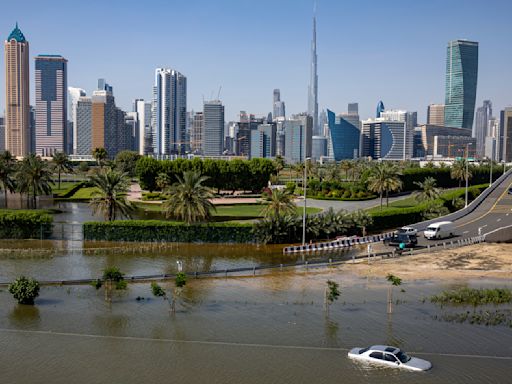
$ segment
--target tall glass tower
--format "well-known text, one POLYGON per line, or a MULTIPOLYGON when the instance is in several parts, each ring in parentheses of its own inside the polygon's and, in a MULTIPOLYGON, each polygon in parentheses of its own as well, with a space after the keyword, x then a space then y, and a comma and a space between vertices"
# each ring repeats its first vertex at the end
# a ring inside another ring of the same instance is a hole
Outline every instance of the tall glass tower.
POLYGON ((465 40, 457 40, 448 42, 446 64, 445 110, 445 126, 461 128, 472 129, 474 117, 477 85, 478 69, 478 42, 474 42, 465 40))
POLYGON ((308 113, 313 119, 313 134, 318 136, 320 132, 320 128, 318 125, 318 83, 317 66, 316 25, 316 15, 313 18, 313 36, 311 44, 311 68, 309 89, 308 96, 308 113))

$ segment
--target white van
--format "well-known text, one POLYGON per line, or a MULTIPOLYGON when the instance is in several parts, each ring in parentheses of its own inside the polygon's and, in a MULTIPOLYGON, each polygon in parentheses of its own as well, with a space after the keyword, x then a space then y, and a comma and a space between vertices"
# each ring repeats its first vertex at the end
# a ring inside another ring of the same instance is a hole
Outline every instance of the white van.
POLYGON ((424 232, 425 238, 430 239, 440 239, 454 236, 455 232, 455 227, 453 223, 449 221, 445 221, 443 222, 439 222, 430 224, 424 232))

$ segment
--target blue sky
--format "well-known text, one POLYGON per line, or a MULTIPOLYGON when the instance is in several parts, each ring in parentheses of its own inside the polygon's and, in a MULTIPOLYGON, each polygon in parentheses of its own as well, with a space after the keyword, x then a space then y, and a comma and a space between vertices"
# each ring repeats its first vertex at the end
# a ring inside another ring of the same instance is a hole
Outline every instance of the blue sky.
MULTIPOLYGON (((289 115, 306 110, 309 69, 313 0, 186 0, 130 0, 44 1, 24 0, 21 8, 15 0, 3 5, 0 20, 2 39, 6 39, 17 20, 30 45, 31 67, 31 84, 33 88, 33 57, 41 53, 60 54, 68 59, 68 84, 86 89, 89 95, 95 88, 97 78, 104 77, 113 86, 117 104, 128 111, 134 98, 150 99, 155 67, 171 67, 185 74, 188 80, 188 109, 201 110, 203 94, 207 100, 222 87, 220 96, 226 107, 226 120, 234 120, 241 109, 261 116, 272 110, 272 90, 279 87, 289 115)), ((512 53, 510 49, 512 1, 502 0, 420 0, 416 1, 318 0, 317 14, 318 32, 319 104, 338 113, 346 110, 348 102, 359 102, 361 118, 372 117, 377 103, 381 98, 387 108, 401 108, 419 112, 419 121, 425 120, 427 105, 432 102, 443 103, 446 45, 450 39, 465 38, 480 42, 479 74, 477 104, 488 98, 493 101, 495 111, 512 104, 512 53)), ((4 110, 4 74, 0 78, 0 108, 4 110)), ((1 55, 2 74, 5 64, 1 55)))

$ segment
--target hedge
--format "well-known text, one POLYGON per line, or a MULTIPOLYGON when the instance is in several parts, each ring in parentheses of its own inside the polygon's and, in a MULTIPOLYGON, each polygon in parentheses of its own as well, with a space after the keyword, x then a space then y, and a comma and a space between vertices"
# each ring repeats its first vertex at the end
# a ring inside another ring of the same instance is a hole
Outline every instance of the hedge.
POLYGON ((53 217, 44 211, 32 210, 0 210, 0 238, 5 239, 33 239, 48 238, 52 233, 52 229, 53 217))
MULTIPOLYGON (((452 204, 453 199, 465 196, 465 188, 461 188, 456 190, 447 192, 443 194, 437 199, 432 202, 423 202, 413 207, 405 208, 387 208, 381 211, 370 212, 373 218, 373 223, 368 230, 375 231, 399 227, 423 221, 423 214, 428 208, 430 204, 440 203, 452 211, 454 210, 452 204)), ((488 187, 488 184, 471 186, 468 191, 469 200, 472 200, 478 196, 482 191, 488 187)))
POLYGON ((89 240, 122 241, 147 242, 156 242, 160 241, 169 242, 184 242, 223 243, 254 243, 254 238, 252 231, 252 224, 223 223, 197 224, 189 225, 184 223, 155 220, 119 220, 110 222, 86 222, 83 226, 84 239, 89 240))
MULTIPOLYGON (((425 178, 432 177, 436 180, 436 186, 440 188, 450 188, 459 187, 459 180, 451 178, 451 168, 408 168, 403 171, 403 175, 400 176, 403 183, 402 191, 407 191, 418 190, 419 188, 415 182, 424 182, 425 178)), ((469 185, 476 185, 488 183, 490 174, 490 167, 486 166, 470 166, 472 176, 469 180, 469 185)), ((493 179, 495 180, 502 174, 502 169, 498 167, 493 167, 493 179)), ((461 182, 461 186, 463 186, 465 182, 461 182)))

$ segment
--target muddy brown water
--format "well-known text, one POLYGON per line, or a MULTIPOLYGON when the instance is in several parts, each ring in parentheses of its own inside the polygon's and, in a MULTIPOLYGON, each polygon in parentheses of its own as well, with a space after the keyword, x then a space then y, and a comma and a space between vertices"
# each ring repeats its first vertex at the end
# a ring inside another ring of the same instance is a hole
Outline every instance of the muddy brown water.
MULTIPOLYGON (((177 313, 171 317, 167 301, 152 298, 148 284, 132 284, 125 293, 114 296, 112 304, 105 303, 103 293, 91 287, 44 287, 34 307, 20 306, 4 291, 0 292, 0 373, 3 383, 142 383, 147 382, 172 383, 401 383, 508 383, 512 372, 512 330, 504 326, 489 327, 476 325, 447 323, 437 320, 435 316, 454 309, 439 308, 421 299, 455 285, 444 282, 404 282, 403 291, 394 290, 394 297, 399 301, 390 317, 386 313, 387 284, 382 280, 360 278, 340 271, 283 273, 275 271, 264 277, 190 280, 180 297, 177 313), (433 369, 425 373, 411 373, 393 369, 367 366, 352 362, 346 357, 347 349, 375 343, 393 344, 433 363, 433 369), (331 307, 328 319, 323 312, 323 292, 327 278, 341 283, 342 295, 331 307)), ((470 286, 511 286, 507 281, 467 281, 470 286)))

